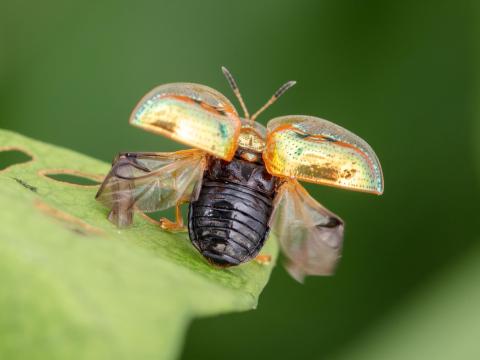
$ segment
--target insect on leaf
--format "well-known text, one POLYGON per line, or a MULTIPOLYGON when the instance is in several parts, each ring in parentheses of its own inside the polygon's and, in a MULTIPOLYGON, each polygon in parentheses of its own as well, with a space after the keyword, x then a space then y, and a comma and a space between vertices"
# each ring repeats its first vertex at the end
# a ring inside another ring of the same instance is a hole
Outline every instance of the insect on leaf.
MULTIPOLYGON (((0 278, 4 291, 0 291, 0 308, 2 312, 0 327, 0 359, 30 359, 34 358, 57 359, 138 359, 143 358, 172 359, 178 356, 188 323, 195 317, 252 309, 256 306, 259 296, 269 277, 273 264, 263 265, 253 262, 234 268, 221 270, 211 267, 192 246, 186 234, 173 234, 162 231, 159 226, 137 214, 132 226, 121 230, 107 220, 108 210, 94 199, 99 186, 77 184, 56 180, 46 175, 64 172, 101 182, 111 165, 71 151, 29 139, 11 132, 0 130, 0 152, 14 150, 24 152, 31 160, 11 164, 0 171, 0 278)), ((263 251, 276 257, 277 249, 274 241, 269 241, 263 251)))

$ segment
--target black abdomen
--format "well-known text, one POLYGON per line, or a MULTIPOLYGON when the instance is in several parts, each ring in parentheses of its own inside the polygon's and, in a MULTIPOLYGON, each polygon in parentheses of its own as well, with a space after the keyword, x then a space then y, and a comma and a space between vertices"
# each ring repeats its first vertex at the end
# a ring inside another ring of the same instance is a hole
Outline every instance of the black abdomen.
POLYGON ((254 163, 243 160, 235 157, 230 163, 217 159, 212 159, 205 173, 198 200, 190 203, 189 216, 189 232, 192 243, 202 254, 208 260, 214 264, 221 266, 237 265, 256 256, 264 244, 269 230, 268 223, 272 210, 272 204, 276 187, 276 179, 269 174, 264 167, 262 162, 254 163))

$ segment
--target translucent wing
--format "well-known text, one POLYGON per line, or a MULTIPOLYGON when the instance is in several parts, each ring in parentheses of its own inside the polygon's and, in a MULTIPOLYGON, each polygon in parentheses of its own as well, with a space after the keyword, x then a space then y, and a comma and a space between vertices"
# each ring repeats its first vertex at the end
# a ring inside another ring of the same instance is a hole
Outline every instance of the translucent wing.
POLYGON ((275 209, 271 219, 271 229, 276 236, 283 252, 288 260, 286 268, 292 276, 301 283, 305 275, 329 275, 333 273, 336 263, 340 256, 342 247, 344 224, 342 220, 313 199, 296 180, 286 182, 282 185, 276 197, 275 209))
POLYGON ((150 212, 167 209, 182 201, 188 201, 196 198, 200 185, 205 165, 205 153, 199 150, 187 150, 170 153, 129 153, 121 154, 115 159, 111 170, 105 179, 96 195, 96 199, 111 209, 110 220, 120 226, 128 226, 131 222, 134 209, 144 212, 150 212))
POLYGON ((235 109, 227 98, 215 90, 203 85, 187 83, 175 83, 158 86, 143 97, 131 114, 130 123, 145 130, 163 135, 190 146, 200 149, 225 160, 231 160, 235 152, 241 126, 241 122, 235 109))
POLYGON ((298 115, 275 118, 268 123, 267 130, 268 131, 266 148, 263 155, 267 169, 273 175, 291 177, 310 182, 377 194, 383 193, 383 177, 380 163, 372 148, 362 139, 349 131, 329 121, 315 117, 298 115))

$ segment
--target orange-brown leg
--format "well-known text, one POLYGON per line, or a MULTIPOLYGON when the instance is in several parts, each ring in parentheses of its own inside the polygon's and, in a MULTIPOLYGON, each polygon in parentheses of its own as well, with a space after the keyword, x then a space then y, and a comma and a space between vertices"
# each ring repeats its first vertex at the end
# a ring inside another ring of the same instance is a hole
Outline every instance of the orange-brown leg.
POLYGON ((258 263, 262 265, 268 265, 270 264, 272 259, 271 255, 257 255, 254 260, 258 263))
POLYGON ((170 220, 166 218, 161 218, 159 222, 162 229, 173 232, 178 232, 187 231, 187 229, 185 225, 184 224, 180 206, 182 202, 180 202, 176 204, 176 209, 175 216, 176 218, 174 223, 170 220))

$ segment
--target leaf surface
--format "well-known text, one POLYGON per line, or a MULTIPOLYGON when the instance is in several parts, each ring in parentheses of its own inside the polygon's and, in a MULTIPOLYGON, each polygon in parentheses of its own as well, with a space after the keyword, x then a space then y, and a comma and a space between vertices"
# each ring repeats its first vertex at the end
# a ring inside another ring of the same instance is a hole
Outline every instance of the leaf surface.
POLYGON ((81 177, 100 182, 109 169, 110 165, 74 152, 27 138, 12 132, 0 130, 0 154, 13 150, 21 151, 31 156, 31 161, 11 165, 0 171, 0 279, 2 286, 0 293, 0 358, 11 359, 107 359, 171 359, 178 356, 186 329, 192 318, 255 308, 260 294, 267 282, 277 255, 277 247, 274 241, 269 240, 261 253, 273 255, 273 260, 269 266, 253 262, 225 270, 213 268, 194 249, 185 233, 167 233, 144 217, 137 215, 131 228, 119 230, 107 220, 108 210, 94 200, 97 185, 77 185, 56 179, 81 177), (50 174, 64 174, 52 178, 50 174))

